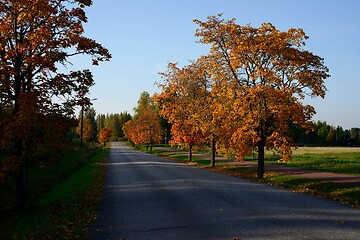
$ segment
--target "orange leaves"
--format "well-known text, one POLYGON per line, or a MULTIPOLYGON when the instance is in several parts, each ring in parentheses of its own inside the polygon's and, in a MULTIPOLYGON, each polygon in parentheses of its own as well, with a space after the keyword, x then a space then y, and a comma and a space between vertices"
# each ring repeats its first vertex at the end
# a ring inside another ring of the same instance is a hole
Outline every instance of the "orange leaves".
POLYGON ((219 13, 217 16, 209 16, 205 22, 194 20, 199 26, 195 34, 200 43, 210 44, 210 50, 208 55, 200 58, 196 62, 179 69, 175 64, 169 64, 167 72, 161 74, 164 82, 158 85, 162 88, 162 93, 156 96, 161 109, 161 114, 167 118, 173 125, 172 133, 174 142, 190 141, 189 136, 193 136, 197 133, 210 134, 218 139, 218 149, 234 154, 240 159, 251 149, 257 147, 263 152, 264 147, 279 149, 284 162, 291 158, 291 147, 295 145, 290 127, 294 125, 300 128, 309 128, 311 118, 315 112, 314 108, 310 106, 304 106, 299 100, 308 95, 324 97, 326 90, 324 80, 330 76, 322 58, 302 49, 307 38, 303 30, 292 28, 287 31, 281 31, 277 29, 270 23, 264 23, 256 29, 250 25, 242 26, 236 24, 235 19, 224 20, 219 13), (202 87, 204 82, 206 87, 204 92, 202 87))
POLYGON ((209 112, 210 97, 209 92, 209 81, 207 77, 206 69, 202 66, 202 62, 200 60, 180 69, 177 65, 172 63, 168 65, 168 71, 160 74, 164 80, 164 83, 158 85, 163 89, 162 93, 155 96, 156 101, 160 107, 160 112, 172 125, 171 131, 173 136, 172 143, 177 144, 184 144, 191 145, 200 143, 204 141, 206 133, 205 133, 211 112, 209 112))
POLYGON ((131 120, 124 124, 123 128, 124 134, 127 137, 135 144, 150 144, 150 145, 161 142, 162 136, 162 129, 159 120, 159 116, 152 110, 148 110, 142 112, 135 120, 131 120))
MULTIPOLYGON (((100 61, 105 61, 110 60, 111 56, 107 49, 92 39, 87 38, 83 36, 83 23, 87 20, 82 6, 87 5, 91 5, 91 1, 78 0, 79 6, 72 1, 66 0, 55 1, 45 0, 40 1, 36 0, 4 0, 0 5, 1 14, 0 19, 0 64, 0 75, 3 76, 0 80, 2 88, 0 93, 0 97, 8 102, 16 100, 21 92, 34 91, 41 92, 42 97, 47 97, 48 107, 52 105, 54 95, 60 98, 63 106, 63 110, 69 110, 77 100, 73 100, 73 86, 71 82, 66 80, 73 77, 65 74, 59 74, 56 66, 59 64, 66 65, 70 63, 70 58, 75 55, 86 54, 92 57, 93 62, 96 66, 100 61), (56 79, 63 78, 61 85, 57 85, 51 77, 57 74, 56 79)), ((89 87, 89 85, 82 85, 83 89, 89 87)), ((58 108, 62 104, 54 103, 58 108)))
POLYGON ((138 102, 138 106, 134 109, 136 113, 133 120, 131 120, 124 124, 123 129, 124 135, 130 139, 133 143, 138 144, 146 144, 151 146, 158 143, 162 140, 162 135, 163 131, 160 122, 160 117, 156 110, 148 92, 141 93, 140 98, 138 102))
POLYGON ((112 136, 112 133, 111 129, 107 128, 102 128, 99 133, 98 140, 104 144, 110 140, 112 136))
MULTIPOLYGON (((93 136, 94 128, 91 122, 91 119, 87 118, 84 118, 83 123, 83 139, 86 141, 90 141, 93 136)), ((80 136, 81 136, 81 121, 79 121, 79 125, 76 129, 76 133, 80 136)))

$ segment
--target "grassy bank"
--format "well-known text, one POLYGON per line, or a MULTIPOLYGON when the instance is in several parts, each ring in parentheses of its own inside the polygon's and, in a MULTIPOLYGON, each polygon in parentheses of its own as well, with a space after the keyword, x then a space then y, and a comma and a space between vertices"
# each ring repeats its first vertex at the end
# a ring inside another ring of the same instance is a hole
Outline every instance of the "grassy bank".
POLYGON ((92 219, 94 219, 98 202, 101 196, 102 188, 103 165, 101 163, 109 149, 93 149, 90 151, 78 150, 70 153, 58 164, 56 164, 48 169, 32 169, 30 173, 31 179, 31 189, 37 189, 37 192, 33 192, 33 199, 31 199, 31 207, 22 211, 13 211, 13 214, 1 222, 2 238, 7 239, 85 239, 87 226, 92 219), (67 169, 70 173, 66 174, 67 169))
MULTIPOLYGON (((266 172, 263 179, 257 179, 256 168, 241 167, 219 162, 215 168, 210 168, 210 160, 206 160, 199 158, 194 158, 191 164, 203 168, 236 177, 239 177, 276 186, 296 192, 305 193, 338 201, 349 206, 360 208, 360 187, 353 187, 342 184, 332 183, 319 180, 301 178, 277 172, 266 172)), ((332 149, 327 149, 317 150, 317 153, 299 153, 294 155, 294 160, 289 165, 318 170, 348 173, 359 175, 360 171, 356 166, 360 165, 359 153, 350 148, 348 153, 345 148, 339 152, 332 149)), ((181 162, 188 163, 186 155, 175 152, 163 151, 156 149, 152 153, 169 159, 173 159, 181 162)), ((276 159, 268 153, 267 158, 267 163, 276 163, 276 159)))

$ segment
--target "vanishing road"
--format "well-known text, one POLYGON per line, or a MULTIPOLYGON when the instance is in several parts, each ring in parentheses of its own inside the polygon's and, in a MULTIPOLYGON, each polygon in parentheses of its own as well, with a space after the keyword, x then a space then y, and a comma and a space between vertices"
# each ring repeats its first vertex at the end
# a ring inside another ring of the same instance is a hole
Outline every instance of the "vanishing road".
POLYGON ((123 143, 112 143, 109 158, 107 162, 104 198, 100 206, 98 218, 89 233, 91 239, 162 240, 223 239, 269 239, 273 240, 280 239, 327 239, 345 240, 360 239, 360 210, 344 206, 336 202, 279 189, 274 187, 227 176, 171 161, 130 149, 123 143))

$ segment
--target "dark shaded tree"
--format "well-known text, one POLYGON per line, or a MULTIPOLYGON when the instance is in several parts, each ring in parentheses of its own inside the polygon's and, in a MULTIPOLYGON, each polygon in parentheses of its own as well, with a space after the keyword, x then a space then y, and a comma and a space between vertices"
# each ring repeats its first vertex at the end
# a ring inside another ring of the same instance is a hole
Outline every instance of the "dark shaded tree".
MULTIPOLYGON (((7 106, 13 106, 11 120, 1 122, 2 128, 6 127, 9 135, 13 132, 12 136, 14 157, 19 162, 18 167, 16 181, 20 201, 25 203, 27 199, 27 155, 28 148, 24 147, 27 140, 16 134, 18 128, 26 129, 30 126, 26 121, 32 117, 30 112, 20 109, 36 107, 36 113, 43 116, 57 115, 66 118, 72 118, 74 113, 74 106, 79 105, 84 106, 90 104, 90 100, 85 96, 89 89, 94 83, 91 72, 87 70, 62 73, 58 72, 58 66, 71 63, 71 57, 78 55, 89 55, 92 59, 93 64, 97 65, 100 61, 110 60, 111 56, 108 50, 92 39, 85 37, 83 25, 87 20, 84 8, 90 5, 92 1, 84 0, 46 0, 40 1, 18 0, 2 0, 0 4, 0 97, 0 108, 7 106), (24 99, 30 98, 37 102, 31 106, 24 99), (22 114, 29 114, 29 117, 22 118, 22 114), (13 127, 11 132, 9 126, 13 127), (17 126, 12 125, 16 122, 17 126)), ((32 124, 35 129, 41 129, 41 126, 32 124)))

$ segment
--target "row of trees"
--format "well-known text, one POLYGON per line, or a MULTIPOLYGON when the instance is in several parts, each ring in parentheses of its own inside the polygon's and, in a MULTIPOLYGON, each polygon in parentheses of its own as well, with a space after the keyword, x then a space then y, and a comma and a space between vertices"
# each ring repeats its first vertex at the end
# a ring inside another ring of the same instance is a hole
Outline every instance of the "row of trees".
POLYGON ((161 115, 172 124, 172 142, 179 144, 186 144, 189 148, 191 154, 192 145, 207 142, 212 144, 213 154, 217 151, 235 155, 238 159, 242 159, 250 150, 256 148, 258 152, 258 177, 262 179, 264 172, 264 148, 275 148, 280 152, 282 160, 286 162, 291 158, 291 147, 296 145, 294 138, 294 129, 309 131, 314 127, 310 121, 316 110, 310 105, 304 105, 302 100, 307 96, 324 98, 326 91, 324 80, 330 76, 322 58, 304 49, 306 36, 302 29, 296 29, 292 28, 286 31, 280 31, 269 23, 263 23, 258 29, 249 25, 241 26, 236 23, 235 19, 223 20, 220 14, 216 16, 209 16, 206 22, 194 20, 199 26, 195 35, 200 38, 198 42, 211 45, 209 53, 192 62, 188 66, 180 67, 174 63, 169 63, 167 71, 161 73, 162 81, 158 85, 161 89, 161 93, 155 96, 161 115))
POLYGON ((336 126, 329 125, 324 121, 319 121, 313 123, 312 131, 306 133, 304 130, 300 131, 298 130, 294 130, 295 138, 296 142, 300 145, 315 146, 335 146, 356 147, 360 147, 360 128, 356 128, 346 129, 345 130, 340 126, 334 127, 336 126))
POLYGON ((330 76, 321 58, 303 49, 307 37, 301 29, 290 29, 283 33, 270 24, 263 24, 258 28, 238 26, 234 19, 227 21, 220 19, 221 15, 209 17, 207 22, 195 21, 200 27, 196 33, 202 43, 212 44, 209 54, 181 68, 175 63, 169 63, 167 71, 160 73, 163 81, 158 84, 162 92, 151 97, 146 91, 141 94, 133 119, 125 124, 123 128, 125 135, 136 144, 146 144, 151 146, 170 135, 167 130, 171 129, 172 137, 170 143, 176 145, 183 145, 189 148, 189 161, 192 157, 192 149, 194 145, 208 144, 212 146, 212 165, 215 166, 215 151, 231 154, 240 160, 253 149, 258 150, 258 176, 263 177, 264 148, 276 148, 280 153, 283 161, 288 161, 291 157, 291 148, 297 145, 320 146, 360 146, 360 128, 345 130, 341 127, 330 126, 325 122, 312 122, 311 119, 316 110, 311 106, 301 104, 305 96, 324 97, 326 91, 324 80, 330 76))
POLYGON ((99 114, 96 118, 96 125, 98 129, 107 128, 111 129, 112 133, 112 137, 111 140, 114 141, 120 140, 124 138, 124 134, 123 129, 122 129, 125 123, 132 119, 132 116, 127 112, 120 112, 122 113, 108 114, 99 114))
MULTIPOLYGON (((95 108, 88 108, 83 113, 80 111, 78 119, 78 127, 76 128, 76 132, 79 137, 81 136, 81 122, 83 122, 83 128, 82 127, 83 135, 83 140, 90 142, 96 142, 98 141, 103 142, 104 138, 99 136, 105 136, 100 132, 104 129, 106 129, 106 132, 111 132, 111 137, 106 140, 105 142, 110 141, 116 141, 120 140, 124 138, 124 134, 122 128, 125 123, 132 119, 132 116, 126 112, 122 112, 118 114, 96 114, 95 108), (80 118, 84 117, 83 121, 80 118)), ((110 134, 105 134, 108 136, 110 134)))
MULTIPOLYGON (((124 135, 119 136, 121 140, 125 137, 132 141, 135 144, 145 144, 149 146, 159 143, 168 143, 176 145, 181 145, 185 142, 190 142, 188 141, 183 141, 175 138, 171 138, 172 133, 180 130, 171 126, 168 121, 161 117, 159 113, 159 108, 150 96, 148 92, 142 92, 138 103, 139 105, 134 109, 136 113, 134 116, 133 121, 127 122, 132 119, 131 115, 126 112, 117 114, 100 115, 96 118, 107 119, 109 115, 110 119, 114 119, 111 116, 126 116, 124 122, 127 123, 121 125, 124 131, 124 135), (168 131, 172 129, 172 132, 168 131), (151 136, 157 136, 154 138, 151 136)), ((298 146, 330 146, 334 147, 338 146, 347 147, 360 147, 360 128, 355 127, 350 129, 344 129, 340 126, 337 127, 330 125, 325 121, 310 122, 311 130, 301 129, 294 127, 290 130, 295 142, 298 146)), ((212 141, 194 141, 195 144, 208 144, 212 141)), ((201 135, 197 138, 201 140, 201 135)), ((104 127, 110 125, 101 125, 104 127)), ((117 140, 113 138, 112 141, 117 140)), ((180 134, 175 137, 181 136, 180 134)))

